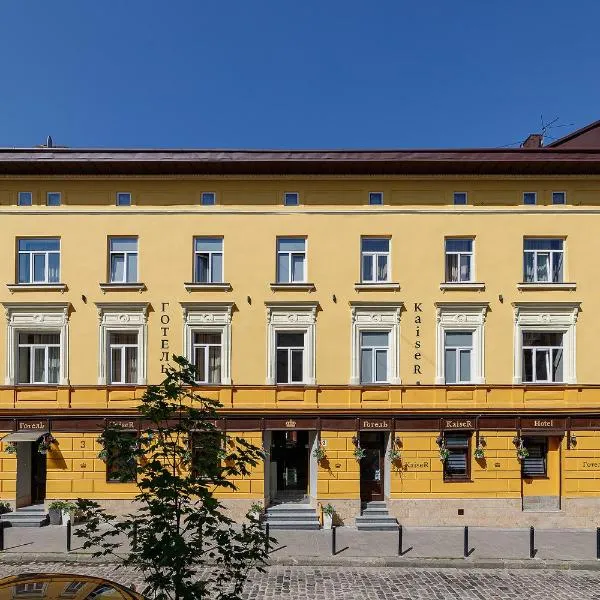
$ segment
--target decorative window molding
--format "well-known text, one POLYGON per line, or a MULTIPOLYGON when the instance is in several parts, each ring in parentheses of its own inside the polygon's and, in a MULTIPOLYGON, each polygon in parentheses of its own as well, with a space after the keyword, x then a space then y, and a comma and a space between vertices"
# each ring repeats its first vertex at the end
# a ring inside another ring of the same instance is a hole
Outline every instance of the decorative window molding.
POLYGON ((183 310, 184 332, 183 346, 185 358, 193 364, 193 337, 195 332, 221 333, 221 385, 231 385, 231 318, 234 304, 230 302, 226 303, 210 303, 180 302, 183 310))
POLYGON ((515 328, 514 333, 514 357, 513 384, 521 384, 523 379, 523 331, 534 331, 559 332, 563 334, 563 383, 570 384, 576 383, 576 326, 580 303, 559 302, 553 303, 518 302, 513 303, 515 328))
POLYGON ((470 384, 481 384, 485 382, 484 372, 484 325, 487 311, 489 307, 488 303, 441 303, 436 303, 437 313, 436 358, 436 372, 435 381, 436 385, 445 385, 445 335, 447 331, 460 331, 472 333, 471 371, 471 379, 470 384))
POLYGON ((319 303, 313 302, 297 303, 279 302, 266 302, 267 318, 267 374, 266 381, 267 385, 275 385, 276 379, 276 354, 277 341, 276 337, 278 332, 304 332, 303 382, 299 385, 315 385, 316 381, 316 317, 319 303))
POLYGON ((100 327, 99 344, 98 379, 98 385, 105 385, 109 379, 108 374, 109 363, 108 358, 108 344, 110 332, 136 332, 138 336, 138 348, 137 385, 145 385, 147 380, 147 319, 148 303, 96 303, 100 327))
POLYGON ((361 378, 360 363, 360 357, 361 331, 385 331, 389 333, 388 369, 388 384, 401 384, 399 369, 400 314, 402 309, 402 303, 363 303, 351 302, 352 335, 351 344, 351 370, 350 385, 360 385, 361 378))
POLYGON ((60 364, 59 385, 69 385, 68 370, 68 339, 69 303, 52 303, 36 304, 14 303, 3 303, 8 324, 5 381, 6 385, 15 385, 16 379, 18 334, 25 331, 34 332, 60 332, 60 364))

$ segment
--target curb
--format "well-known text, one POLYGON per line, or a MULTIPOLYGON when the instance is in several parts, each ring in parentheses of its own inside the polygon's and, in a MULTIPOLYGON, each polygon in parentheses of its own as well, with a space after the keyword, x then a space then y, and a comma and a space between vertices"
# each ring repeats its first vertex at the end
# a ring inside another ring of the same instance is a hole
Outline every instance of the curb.
MULTIPOLYGON (((472 569, 567 570, 600 571, 600 561, 564 561, 537 559, 524 559, 428 558, 378 557, 326 557, 306 556, 304 557, 290 557, 274 558, 268 563, 268 567, 288 566, 293 567, 336 567, 431 569, 472 569)), ((5 552, 0 554, 0 564, 57 564, 98 565, 102 564, 119 565, 119 561, 105 557, 95 558, 89 554, 73 552, 68 554, 62 553, 17 553, 5 552)))

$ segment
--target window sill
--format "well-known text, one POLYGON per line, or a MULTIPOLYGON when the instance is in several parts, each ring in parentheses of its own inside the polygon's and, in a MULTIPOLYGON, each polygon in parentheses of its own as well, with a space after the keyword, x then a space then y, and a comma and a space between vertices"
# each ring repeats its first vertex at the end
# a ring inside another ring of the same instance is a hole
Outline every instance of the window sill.
POLYGON ((232 287, 230 283, 203 283, 185 282, 184 284, 185 288, 188 292, 199 291, 231 291, 232 287))
POLYGON ((380 291, 378 290, 387 291, 396 291, 400 290, 400 284, 396 282, 361 282, 354 285, 356 291, 380 291))
POLYGON ((537 290, 576 290, 576 283, 572 282, 561 283, 543 282, 534 283, 526 282, 521 282, 517 284, 517 288, 522 291, 537 290))
POLYGON ((440 290, 445 291, 457 290, 466 291, 485 291, 485 283, 481 282, 445 282, 440 284, 440 290))
POLYGON ((31 284, 22 284, 7 284, 7 287, 11 293, 23 291, 58 291, 64 293, 67 289, 67 285, 63 283, 53 283, 43 284, 39 283, 31 284))
POLYGON ((272 291, 305 291, 312 292, 316 290, 316 287, 314 283, 307 283, 294 282, 290 283, 271 283, 270 287, 272 291))
POLYGON ((464 477, 458 478, 444 478, 443 481, 445 483, 471 483, 474 481, 470 478, 468 477, 464 477))
POLYGON ((146 290, 146 287, 144 283, 100 283, 100 288, 103 292, 103 293, 115 291, 136 291, 141 292, 146 290))

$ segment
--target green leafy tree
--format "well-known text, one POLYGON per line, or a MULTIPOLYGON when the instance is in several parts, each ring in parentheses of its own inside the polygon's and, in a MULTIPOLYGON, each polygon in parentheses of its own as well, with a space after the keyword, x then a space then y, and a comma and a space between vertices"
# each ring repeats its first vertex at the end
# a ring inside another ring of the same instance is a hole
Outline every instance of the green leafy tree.
POLYGON ((215 495, 216 488, 235 490, 235 478, 249 475, 250 469, 264 459, 262 450, 243 439, 229 437, 216 426, 218 402, 194 394, 194 368, 183 357, 173 356, 176 368, 169 368, 161 385, 148 387, 139 408, 144 426, 135 440, 130 433, 116 428, 107 428, 99 438, 102 448, 99 457, 111 464, 111 477, 124 481, 136 481, 138 492, 135 498, 136 511, 119 517, 108 513, 96 501, 77 499, 77 509, 83 513, 83 524, 74 534, 84 539, 83 549, 92 549, 95 557, 114 555, 124 564, 142 570, 147 584, 146 593, 157 600, 238 600, 250 569, 263 570, 273 538, 266 540, 260 524, 260 506, 253 506, 242 523, 235 524, 215 495), (129 540, 129 550, 123 551, 123 537, 129 540))

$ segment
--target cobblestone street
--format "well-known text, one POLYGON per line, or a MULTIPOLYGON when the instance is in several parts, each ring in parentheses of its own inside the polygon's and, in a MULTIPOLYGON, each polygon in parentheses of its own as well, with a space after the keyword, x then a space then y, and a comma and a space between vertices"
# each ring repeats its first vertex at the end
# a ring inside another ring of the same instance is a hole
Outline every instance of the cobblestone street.
MULTIPOLYGON (((254 574, 247 586, 245 596, 248 600, 278 599, 285 600, 348 600, 461 599, 521 599, 525 597, 529 600, 600 599, 600 572, 569 570, 507 569, 449 569, 386 567, 345 567, 272 566, 266 574, 254 574)), ((118 568, 114 565, 90 565, 32 562, 28 563, 0 565, 0 575, 5 576, 27 572, 67 572, 106 577, 129 586, 134 584, 140 592, 143 588, 140 576, 131 570, 118 568)))

